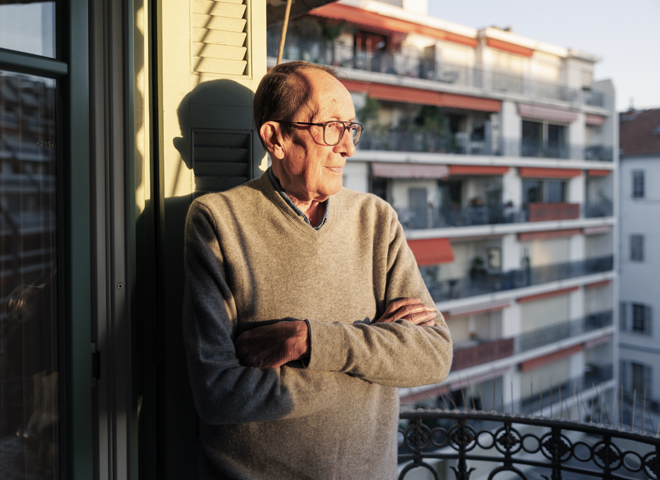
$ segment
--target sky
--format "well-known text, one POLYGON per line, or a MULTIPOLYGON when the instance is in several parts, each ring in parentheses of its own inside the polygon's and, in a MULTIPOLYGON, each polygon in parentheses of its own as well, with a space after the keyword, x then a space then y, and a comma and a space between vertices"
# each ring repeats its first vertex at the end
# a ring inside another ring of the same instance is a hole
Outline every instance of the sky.
POLYGON ((596 64, 594 80, 613 79, 617 97, 616 104, 619 111, 627 110, 632 102, 636 109, 660 108, 660 0, 535 0, 428 0, 429 15, 470 27, 479 28, 495 25, 502 27, 511 26, 515 34, 563 47, 575 48, 586 53, 594 54, 604 59, 596 64))

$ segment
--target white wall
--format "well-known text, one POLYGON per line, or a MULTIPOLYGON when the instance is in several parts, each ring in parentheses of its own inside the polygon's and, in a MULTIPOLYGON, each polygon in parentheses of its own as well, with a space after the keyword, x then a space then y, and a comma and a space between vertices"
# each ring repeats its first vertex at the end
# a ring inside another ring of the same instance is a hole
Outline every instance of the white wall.
POLYGON ((520 304, 520 312, 523 322, 522 331, 527 332, 547 327, 554 324, 563 323, 570 320, 570 308, 569 295, 562 295, 526 302, 520 304))
POLYGON ((588 235, 585 236, 585 258, 592 258, 614 254, 613 233, 611 232, 606 234, 588 235))
POLYGON ((524 253, 526 249, 530 258, 530 265, 534 267, 552 264, 568 262, 570 258, 569 250, 570 252, 569 238, 561 238, 557 239, 539 240, 528 242, 521 242, 521 249, 524 253))
POLYGON ((349 160, 344 167, 343 178, 343 187, 362 192, 367 193, 369 190, 368 180, 369 176, 369 167, 367 162, 358 162, 349 160))

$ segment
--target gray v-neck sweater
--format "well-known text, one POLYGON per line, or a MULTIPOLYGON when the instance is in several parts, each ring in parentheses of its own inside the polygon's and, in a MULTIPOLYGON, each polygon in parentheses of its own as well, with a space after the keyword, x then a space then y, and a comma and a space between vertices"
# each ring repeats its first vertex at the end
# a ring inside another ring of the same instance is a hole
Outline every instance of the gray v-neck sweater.
POLYGON ((373 325, 391 301, 404 297, 418 298, 433 306, 394 210, 380 198, 343 189, 329 203, 328 221, 317 231, 296 214, 277 193, 265 174, 258 179, 224 193, 203 195, 192 203, 186 225, 184 332, 193 395, 201 419, 200 432, 205 455, 201 468, 204 479, 387 479, 396 477, 397 429, 399 404, 396 387, 409 387, 442 382, 451 366, 452 348, 449 332, 439 311, 435 327, 418 327, 406 321, 373 325), (306 367, 297 362, 274 370, 240 366, 232 341, 244 330, 275 320, 306 319, 310 328, 311 354, 306 367))

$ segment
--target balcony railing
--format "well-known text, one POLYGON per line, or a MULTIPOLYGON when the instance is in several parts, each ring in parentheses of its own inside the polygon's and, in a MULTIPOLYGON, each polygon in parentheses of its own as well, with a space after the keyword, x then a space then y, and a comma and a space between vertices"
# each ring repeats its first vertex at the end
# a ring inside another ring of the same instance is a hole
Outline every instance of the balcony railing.
MULTIPOLYGON (((401 223, 405 229, 427 229, 517 223, 532 221, 545 221, 575 219, 579 218, 580 204, 549 204, 530 204, 529 208, 521 209, 499 205, 494 206, 488 205, 442 208, 430 207, 410 208, 394 207, 397 212, 401 223)), ((608 201, 594 203, 589 203, 584 205, 584 218, 590 218, 613 216, 613 205, 608 201)))
POLYGON ((579 218, 580 210, 580 204, 562 203, 530 203, 528 206, 528 218, 530 222, 543 221, 549 221, 575 219, 579 218))
MULTIPOLYGON (((600 106, 604 105, 603 93, 572 88, 506 72, 485 70, 480 68, 421 59, 387 52, 371 53, 354 49, 354 47, 343 43, 312 39, 288 35, 282 58, 289 60, 304 60, 314 63, 422 79, 440 83, 456 85, 500 93, 513 93, 538 98, 542 98, 600 106)), ((277 57, 280 40, 279 31, 269 30, 267 36, 267 54, 271 57, 277 57)))
POLYGON ((410 128, 399 128, 367 127, 364 132, 358 146, 358 150, 370 150, 469 155, 530 157, 600 161, 612 161, 612 148, 602 146, 564 145, 550 145, 513 139, 488 139, 471 135, 467 132, 459 132, 455 134, 443 134, 418 127, 410 128))
POLYGON ((482 341, 478 344, 473 346, 455 345, 452 371, 458 371, 508 357, 528 351, 612 325, 612 310, 587 315, 583 318, 555 324, 511 337, 482 341))
MULTIPOLYGON (((443 280, 427 281, 427 286, 435 302, 440 302, 509 290, 593 274, 606 272, 613 270, 613 255, 607 255, 578 261, 554 264, 543 266, 518 269, 505 272, 485 273, 474 274, 466 277, 443 280)), ((420 267, 424 277, 428 277, 426 270, 430 267, 420 267)))
POLYGON ((656 432, 637 429, 630 410, 625 410, 616 425, 612 405, 599 393, 602 383, 612 379, 612 366, 596 367, 583 378, 570 380, 559 385, 554 385, 552 391, 538 392, 525 402, 523 410, 503 408, 501 413, 481 410, 480 396, 459 407, 445 402, 445 409, 420 409, 402 412, 399 433, 399 480, 413 477, 407 473, 420 468, 425 471, 426 478, 467 480, 481 474, 488 478, 551 479, 555 480, 581 478, 620 480, 647 478, 656 479, 660 477, 660 438, 656 432), (577 383, 596 386, 596 393, 585 400, 577 383))
POLYGON ((613 214, 613 205, 612 201, 608 200, 603 200, 598 202, 589 202, 584 205, 584 214, 585 218, 596 218, 612 216, 613 214))

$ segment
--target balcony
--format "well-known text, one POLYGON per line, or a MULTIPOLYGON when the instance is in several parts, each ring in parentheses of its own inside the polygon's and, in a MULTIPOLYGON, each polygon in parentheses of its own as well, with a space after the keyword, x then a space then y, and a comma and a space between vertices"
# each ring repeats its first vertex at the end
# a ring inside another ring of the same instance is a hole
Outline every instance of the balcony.
POLYGON ((559 323, 548 327, 535 330, 511 337, 484 341, 472 346, 455 346, 452 371, 458 371, 515 355, 548 345, 612 325, 612 311, 609 310, 588 315, 580 319, 559 323))
MULTIPOLYGON (((445 395, 438 399, 439 408, 402 411, 400 415, 399 446, 399 480, 418 478, 487 478, 531 478, 573 479, 577 478, 620 479, 660 478, 660 439, 657 433, 638 427, 627 405, 619 412, 619 402, 604 398, 602 384, 612 379, 612 365, 591 368, 583 377, 569 380, 544 391, 533 394, 516 407, 498 405, 500 412, 482 410, 484 400, 478 390, 470 388, 471 396, 459 406, 454 403, 451 396, 445 395)), ((640 404, 639 411, 648 416, 648 410, 640 404)))
MULTIPOLYGON (((593 274, 607 272, 613 270, 613 255, 608 255, 579 261, 562 263, 512 270, 506 272, 484 273, 458 278, 443 280, 427 281, 427 287, 436 303, 441 302, 521 288, 593 274)), ((428 276, 425 272, 428 267, 420 267, 424 277, 428 276)))
MULTIPOLYGON (((353 46, 346 43, 312 39, 289 35, 286 40, 283 58, 287 60, 303 60, 319 64, 372 72, 395 75, 401 77, 417 78, 437 83, 466 87, 496 94, 512 93, 526 96, 603 107, 605 97, 600 92, 583 90, 546 82, 507 72, 492 71, 474 67, 427 60, 387 52, 371 53, 365 51, 355 50, 353 46)), ((267 32, 267 56, 277 57, 281 35, 278 30, 272 29, 267 32)))
POLYGON ((608 217, 613 215, 613 204, 611 200, 604 200, 597 202, 589 202, 584 205, 584 218, 595 218, 608 217))
POLYGON ((381 151, 415 152, 460 155, 533 157, 538 158, 569 159, 593 161, 613 161, 612 148, 601 146, 564 145, 546 145, 511 139, 495 140, 472 135, 467 132, 459 132, 455 134, 442 134, 419 127, 414 128, 382 127, 370 127, 365 129, 358 146, 358 150, 381 151))
POLYGON ((580 210, 580 204, 562 203, 530 203, 527 208, 528 212, 528 219, 530 222, 545 221, 551 221, 575 219, 579 218, 580 210))

